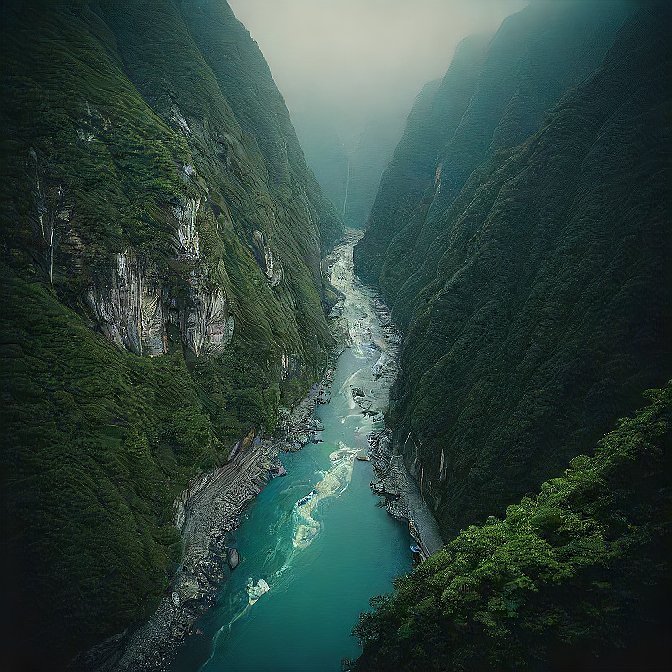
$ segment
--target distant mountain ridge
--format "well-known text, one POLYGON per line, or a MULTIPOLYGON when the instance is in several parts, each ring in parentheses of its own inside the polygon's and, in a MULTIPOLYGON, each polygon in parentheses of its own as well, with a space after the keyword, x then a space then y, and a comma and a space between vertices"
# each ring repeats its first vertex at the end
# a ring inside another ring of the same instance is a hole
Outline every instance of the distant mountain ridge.
POLYGON ((352 141, 352 146, 346 146, 335 129, 329 126, 328 113, 309 108, 301 113, 292 113, 309 165, 314 172, 325 194, 331 201, 347 226, 360 229, 366 224, 382 174, 401 135, 405 120, 403 114, 388 112, 383 119, 375 119, 366 124, 356 140, 352 141))

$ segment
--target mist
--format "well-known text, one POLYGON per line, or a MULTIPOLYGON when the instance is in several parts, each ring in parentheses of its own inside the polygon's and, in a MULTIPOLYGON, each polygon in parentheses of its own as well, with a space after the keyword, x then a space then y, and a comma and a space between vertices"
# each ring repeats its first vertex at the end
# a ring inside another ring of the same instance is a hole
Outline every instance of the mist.
POLYGON ((406 113, 423 84, 442 75, 447 68, 456 45, 465 36, 478 32, 494 32, 504 18, 528 4, 523 0, 229 0, 233 10, 258 43, 270 65, 274 77, 295 120, 318 115, 328 121, 349 150, 370 121, 406 113))

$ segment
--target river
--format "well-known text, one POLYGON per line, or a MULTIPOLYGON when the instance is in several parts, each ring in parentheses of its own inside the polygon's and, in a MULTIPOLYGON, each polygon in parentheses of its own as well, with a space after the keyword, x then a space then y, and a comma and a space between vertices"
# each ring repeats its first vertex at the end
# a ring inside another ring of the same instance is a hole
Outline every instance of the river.
POLYGON ((367 449, 366 435, 373 429, 373 419, 364 416, 352 397, 352 388, 361 388, 374 409, 386 407, 390 376, 375 377, 371 367, 381 363, 394 366, 395 346, 386 338, 370 292, 359 284, 353 273, 352 250, 361 234, 351 231, 337 251, 331 273, 332 282, 345 296, 342 316, 347 322, 351 344, 337 359, 330 403, 318 406, 314 415, 323 423, 322 443, 306 445, 301 451, 280 455, 288 475, 272 480, 247 510, 234 536, 241 563, 221 587, 217 604, 198 621, 198 633, 186 639, 170 669, 174 672, 234 670, 240 672, 340 672, 342 657, 355 658, 361 650, 351 632, 360 612, 369 608, 370 597, 392 590, 391 580, 411 569, 410 537, 406 527, 389 516, 368 487, 373 477, 371 463, 354 459, 358 451, 367 449), (250 605, 249 580, 257 587, 261 578, 270 589, 250 605), (296 502, 312 492, 310 500, 299 506, 296 502))

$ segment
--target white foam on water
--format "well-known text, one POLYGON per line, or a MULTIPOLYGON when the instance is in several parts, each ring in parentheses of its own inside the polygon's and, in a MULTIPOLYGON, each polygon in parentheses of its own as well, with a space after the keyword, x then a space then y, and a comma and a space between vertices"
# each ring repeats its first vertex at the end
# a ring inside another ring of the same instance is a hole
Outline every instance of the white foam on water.
POLYGON ((330 454, 331 468, 322 473, 322 480, 318 482, 314 489, 316 493, 308 502, 299 507, 295 507, 293 514, 295 518, 293 541, 294 548, 301 549, 307 548, 319 533, 322 524, 313 517, 313 513, 320 502, 325 499, 340 496, 347 488, 351 481, 355 457, 358 451, 348 447, 343 442, 339 442, 339 449, 330 454))

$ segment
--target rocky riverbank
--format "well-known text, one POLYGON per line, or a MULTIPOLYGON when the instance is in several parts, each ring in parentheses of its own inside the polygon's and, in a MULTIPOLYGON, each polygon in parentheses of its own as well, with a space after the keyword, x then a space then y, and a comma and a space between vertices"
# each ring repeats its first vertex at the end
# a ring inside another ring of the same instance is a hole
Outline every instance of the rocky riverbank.
POLYGON ((389 429, 369 434, 369 456, 378 480, 372 483, 373 492, 384 498, 385 506, 389 514, 399 520, 407 521, 410 534, 415 540, 421 550, 423 560, 440 548, 443 544, 435 519, 421 495, 416 482, 409 473, 400 454, 395 454, 392 447, 392 438, 389 429))
POLYGON ((236 446, 228 463, 195 479, 175 502, 175 521, 182 534, 184 549, 183 560, 168 590, 151 618, 138 628, 96 647, 75 668, 103 672, 159 671, 166 668, 184 637, 191 633, 198 618, 213 604, 219 587, 238 562, 238 551, 229 545, 232 531, 238 527, 241 515, 250 501, 257 495, 272 476, 283 472, 278 456, 280 452, 301 446, 308 428, 312 426, 312 417, 319 391, 329 385, 326 380, 324 385, 314 386, 310 393, 287 417, 286 429, 279 440, 267 440, 253 434, 241 440, 236 446))
POLYGON ((194 622, 213 602, 217 589, 230 570, 227 561, 232 555, 226 551, 230 532, 238 526, 239 518, 248 502, 260 492, 277 462, 277 447, 271 442, 254 437, 224 466, 201 476, 192 483, 176 502, 176 523, 182 534, 185 549, 182 563, 176 574, 169 590, 150 619, 142 626, 126 636, 117 649, 105 662, 96 661, 94 668, 103 671, 161 670, 181 641, 192 629, 194 622))
MULTIPOLYGON (((378 480, 371 483, 372 491, 384 498, 385 506, 388 513, 398 520, 407 521, 410 533, 420 547, 422 557, 426 558, 441 547, 443 543, 435 519, 421 495, 416 482, 409 473, 400 454, 395 454, 391 431, 382 427, 368 435, 369 449, 368 455, 378 480)), ((389 309, 381 299, 374 295, 372 299, 372 304, 382 327, 386 343, 374 372, 379 387, 378 396, 384 396, 389 401, 389 393, 398 373, 397 365, 400 345, 402 338, 401 333, 392 321, 389 309)), ((358 396, 356 400, 363 412, 371 412, 371 406, 366 399, 358 396)))

